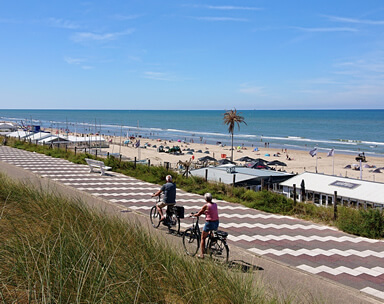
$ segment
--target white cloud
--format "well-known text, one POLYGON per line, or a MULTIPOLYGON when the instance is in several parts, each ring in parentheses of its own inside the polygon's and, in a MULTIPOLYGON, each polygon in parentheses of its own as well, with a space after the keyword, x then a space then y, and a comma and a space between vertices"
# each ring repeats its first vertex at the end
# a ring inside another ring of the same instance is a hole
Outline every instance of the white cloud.
POLYGON ((134 31, 133 29, 129 29, 121 32, 116 32, 100 34, 96 33, 88 32, 79 32, 74 34, 71 38, 74 42, 98 41, 100 42, 115 40, 119 38, 120 37, 128 35, 133 33, 134 31))
POLYGON ((334 16, 329 16, 325 15, 324 17, 329 19, 331 21, 340 22, 357 24, 376 25, 384 25, 384 20, 376 20, 360 19, 350 18, 334 16))
POLYGON ((47 21, 50 26, 59 28, 70 29, 78 29, 80 26, 74 22, 72 21, 62 19, 54 18, 49 18, 47 21))
POLYGON ((145 71, 143 76, 144 78, 156 80, 169 81, 171 81, 172 80, 170 76, 166 73, 159 72, 147 71, 145 71))
POLYGON ((84 59, 79 58, 65 57, 64 60, 69 64, 78 65, 84 62, 86 60, 84 59))

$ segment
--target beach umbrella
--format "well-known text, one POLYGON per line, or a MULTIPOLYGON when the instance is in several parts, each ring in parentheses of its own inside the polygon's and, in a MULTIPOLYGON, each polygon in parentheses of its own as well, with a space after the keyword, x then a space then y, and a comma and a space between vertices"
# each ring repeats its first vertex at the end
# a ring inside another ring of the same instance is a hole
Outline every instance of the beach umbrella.
POLYGON ((202 162, 211 161, 217 161, 216 159, 210 156, 205 156, 198 159, 198 160, 202 162))
POLYGON ((267 165, 272 166, 287 166, 286 163, 282 162, 278 160, 273 160, 275 161, 271 161, 267 163, 267 165))
POLYGON ((255 160, 255 159, 252 158, 247 156, 243 156, 245 157, 242 157, 236 160, 237 161, 247 162, 251 162, 255 160))
POLYGON ((249 163, 246 165, 248 168, 259 169, 269 169, 271 168, 267 166, 265 162, 259 161, 256 161, 249 163))
POLYGON ((261 158, 257 158, 253 160, 256 162, 262 162, 267 163, 268 161, 261 158))
POLYGON ((217 162, 221 165, 226 164, 236 164, 236 163, 231 161, 227 159, 222 159, 217 162))

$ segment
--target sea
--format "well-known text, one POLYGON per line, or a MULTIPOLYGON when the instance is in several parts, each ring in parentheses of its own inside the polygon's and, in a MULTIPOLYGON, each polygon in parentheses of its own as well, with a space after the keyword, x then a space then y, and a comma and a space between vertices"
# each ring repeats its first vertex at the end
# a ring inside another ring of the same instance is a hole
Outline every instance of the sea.
MULTIPOLYGON (((354 154, 363 152, 368 155, 384 157, 384 110, 238 110, 239 115, 243 116, 245 122, 234 128, 234 142, 236 146, 249 146, 261 148, 267 146, 278 149, 287 149, 310 150, 317 148, 319 152, 325 152, 334 149, 335 153, 354 154)), ((0 120, 13 121, 25 126, 32 125, 39 125, 44 128, 51 127, 71 132, 101 134, 128 137, 133 136, 137 137, 212 144, 230 145, 231 139, 228 127, 223 121, 225 110, 26 110, 20 110, 0 109, 0 120)))

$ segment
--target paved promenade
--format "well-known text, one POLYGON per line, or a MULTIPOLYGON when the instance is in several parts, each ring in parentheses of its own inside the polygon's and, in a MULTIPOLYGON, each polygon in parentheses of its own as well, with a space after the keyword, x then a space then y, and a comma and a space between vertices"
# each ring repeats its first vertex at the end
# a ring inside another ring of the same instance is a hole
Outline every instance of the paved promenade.
MULTIPOLYGON (((220 214, 220 227, 229 233, 229 245, 233 244, 244 249, 253 254, 275 260, 306 272, 320 276, 358 290, 384 302, 384 241, 357 237, 340 232, 333 228, 315 224, 289 217, 264 213, 235 204, 217 200, 219 206, 220 214)), ((109 201, 123 208, 135 210, 147 214, 154 203, 154 199, 149 196, 160 188, 155 185, 112 172, 105 176, 101 176, 96 173, 89 173, 89 166, 74 164, 62 159, 58 159, 39 154, 1 146, 0 151, 0 161, 17 166, 34 173, 109 201)), ((202 196, 178 190, 177 195, 177 204, 185 207, 186 214, 198 210, 204 203, 202 196)), ((190 220, 186 218, 181 223, 182 230, 190 225, 190 220)))

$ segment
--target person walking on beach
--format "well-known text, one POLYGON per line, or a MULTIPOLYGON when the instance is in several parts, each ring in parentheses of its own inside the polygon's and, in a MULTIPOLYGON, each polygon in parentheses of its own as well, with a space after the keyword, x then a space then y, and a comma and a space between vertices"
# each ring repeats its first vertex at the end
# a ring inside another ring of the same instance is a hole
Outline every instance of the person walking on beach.
POLYGON ((158 211, 161 216, 161 217, 160 221, 164 221, 165 218, 163 212, 163 208, 169 205, 175 205, 176 203, 176 187, 175 183, 172 182, 172 176, 167 174, 166 179, 166 184, 163 185, 157 192, 152 195, 152 197, 159 196, 163 193, 163 198, 156 206, 158 211))
POLYGON ((219 218, 217 204, 212 202, 212 197, 211 193, 206 193, 204 196, 206 203, 200 210, 199 212, 195 214, 191 214, 191 216, 193 216, 197 217, 204 213, 206 217, 206 221, 204 226, 203 229, 202 237, 200 246, 201 252, 201 253, 198 257, 202 259, 204 258, 205 246, 205 241, 208 236, 210 231, 214 231, 218 229, 219 225, 219 218))

